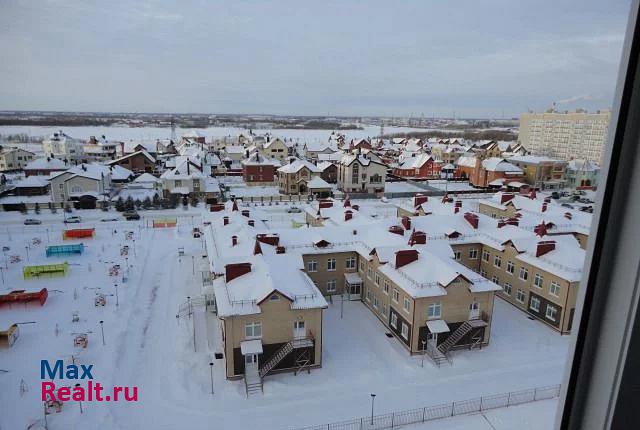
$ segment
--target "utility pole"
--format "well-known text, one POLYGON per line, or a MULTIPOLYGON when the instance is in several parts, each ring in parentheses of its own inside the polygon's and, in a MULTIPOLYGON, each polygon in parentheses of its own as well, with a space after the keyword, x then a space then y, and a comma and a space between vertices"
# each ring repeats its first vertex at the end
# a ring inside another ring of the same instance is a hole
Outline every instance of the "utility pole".
POLYGON ((101 326, 102 342, 104 347, 106 345, 105 341, 104 332, 103 324, 104 322, 105 321, 101 320, 99 322, 101 326))

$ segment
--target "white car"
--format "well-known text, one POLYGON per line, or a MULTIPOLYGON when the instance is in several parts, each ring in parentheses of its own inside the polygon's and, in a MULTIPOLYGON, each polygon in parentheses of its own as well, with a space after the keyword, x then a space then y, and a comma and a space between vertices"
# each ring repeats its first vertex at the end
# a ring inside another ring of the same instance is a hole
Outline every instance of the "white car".
POLYGON ((302 211, 301 209, 295 206, 293 206, 287 209, 287 213, 301 213, 302 211))
POLYGON ((64 223, 81 223, 82 221, 81 217, 79 216, 69 216, 71 217, 67 217, 64 221, 64 223))

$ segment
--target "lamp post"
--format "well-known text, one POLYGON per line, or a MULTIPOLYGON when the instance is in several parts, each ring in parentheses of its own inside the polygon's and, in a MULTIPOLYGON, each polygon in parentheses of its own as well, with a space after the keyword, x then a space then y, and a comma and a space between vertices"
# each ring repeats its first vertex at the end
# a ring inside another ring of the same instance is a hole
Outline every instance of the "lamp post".
MULTIPOLYGON (((81 415, 83 412, 82 402, 80 399, 79 403, 81 415)), ((75 385, 76 388, 80 387, 80 383, 78 383, 76 384, 75 385)))
POLYGON ((422 350, 423 350, 422 353, 421 367, 424 367, 424 361, 425 349, 426 341, 424 338, 421 342, 423 347, 422 350))
POLYGON ((371 426, 373 426, 374 412, 374 405, 376 394, 372 393, 370 394, 371 398, 371 426))
POLYGON ((99 321, 101 328, 102 340, 103 346, 106 345, 104 335, 104 329, 103 325, 104 321, 102 320, 99 321))
POLYGON ((118 285, 119 284, 115 283, 116 302, 116 305, 118 308, 119 304, 118 287, 118 285))
POLYGON ((214 392, 214 386, 213 373, 213 369, 214 363, 212 362, 209 363, 210 368, 211 384, 211 393, 213 396, 214 392))

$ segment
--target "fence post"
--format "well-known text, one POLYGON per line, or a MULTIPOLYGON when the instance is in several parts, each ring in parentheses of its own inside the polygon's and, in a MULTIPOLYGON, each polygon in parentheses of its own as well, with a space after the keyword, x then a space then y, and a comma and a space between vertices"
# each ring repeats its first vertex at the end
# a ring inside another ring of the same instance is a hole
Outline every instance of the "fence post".
POLYGON ((536 401, 537 399, 537 388, 534 388, 534 396, 533 400, 536 401))
POLYGON ((423 411, 422 418, 422 422, 425 422, 426 406, 425 408, 424 406, 423 411))
POLYGON ((483 409, 483 397, 480 397, 480 406, 479 411, 482 411, 483 409))
POLYGON ((391 427, 393 430, 394 426, 395 416, 395 412, 392 412, 392 416, 391 427))
POLYGON ((507 407, 510 406, 511 396, 511 392, 509 392, 508 395, 508 400, 507 407))
POLYGON ((452 402, 451 412, 451 416, 455 416, 454 415, 455 402, 452 402))
POLYGON ((360 423, 360 430, 362 430, 363 426, 363 419, 361 416, 360 423))

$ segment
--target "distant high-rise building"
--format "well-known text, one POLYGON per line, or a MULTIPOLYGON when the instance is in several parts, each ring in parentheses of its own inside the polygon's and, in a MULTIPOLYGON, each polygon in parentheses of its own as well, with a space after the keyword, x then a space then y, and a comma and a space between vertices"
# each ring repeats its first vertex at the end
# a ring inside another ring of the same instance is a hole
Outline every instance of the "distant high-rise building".
POLYGON ((526 113, 522 114, 520 119, 519 142, 530 152, 537 155, 544 155, 564 160, 571 160, 577 158, 586 159, 593 162, 600 163, 610 121, 611 113, 607 111, 591 113, 579 110, 575 112, 564 112, 526 113))

